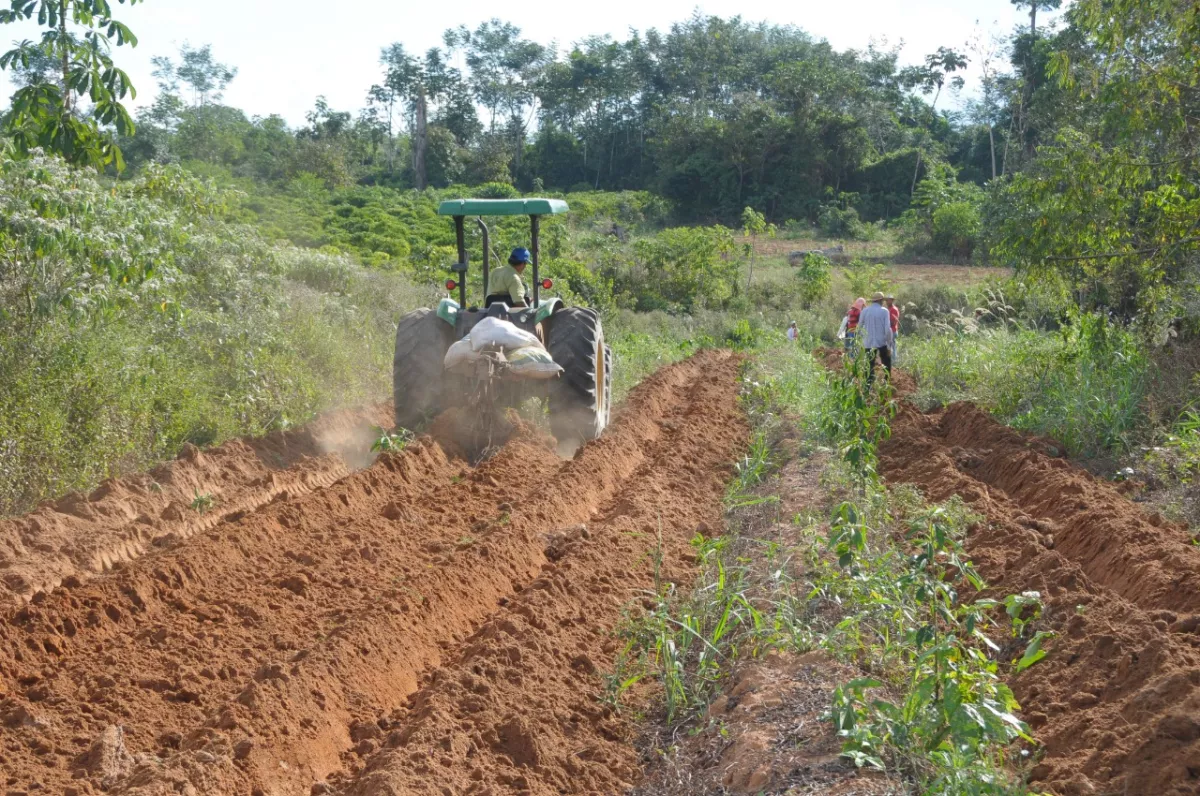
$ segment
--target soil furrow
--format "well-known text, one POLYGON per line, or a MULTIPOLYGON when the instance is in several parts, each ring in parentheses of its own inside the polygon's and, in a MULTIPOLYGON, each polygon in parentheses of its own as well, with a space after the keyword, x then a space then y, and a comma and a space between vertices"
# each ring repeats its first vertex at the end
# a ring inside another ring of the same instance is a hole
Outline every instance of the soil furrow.
POLYGON ((339 791, 355 796, 405 795, 619 793, 639 777, 640 766, 627 721, 605 706, 602 671, 611 670, 617 645, 610 634, 628 610, 642 608, 637 596, 652 594, 657 582, 685 580, 692 574, 693 552, 688 541, 697 533, 713 533, 722 521, 721 496, 731 461, 745 442, 746 429, 735 405, 731 361, 712 369, 685 416, 668 423, 672 438, 628 480, 626 488, 588 525, 565 533, 542 574, 464 643, 451 663, 438 669, 405 708, 376 723, 388 729, 385 748, 370 761, 363 773, 342 784, 339 791))
POLYGON ((75 493, 42 504, 33 513, 0 521, 0 603, 23 604, 37 594, 54 590, 65 580, 76 583, 138 557, 155 548, 201 532, 229 519, 252 511, 283 494, 300 495, 328 485, 368 462, 373 425, 390 425, 390 405, 382 405, 332 412, 297 430, 275 433, 258 439, 234 440, 205 451, 188 445, 177 459, 145 473, 109 480, 89 494, 75 493))
MULTIPOLYGON (((1040 591, 1046 607, 1040 626, 1056 633, 1046 658, 1011 680, 1014 690, 1044 749, 1032 776, 1038 786, 1059 794, 1194 794, 1200 791, 1200 630, 1197 552, 1187 547, 1183 530, 1143 512, 1112 488, 1065 461, 1045 454, 1047 443, 1005 428, 971 405, 958 404, 926 416, 905 405, 893 422, 893 437, 881 447, 882 472, 890 483, 916 483, 932 501, 960 495, 987 519, 968 534, 967 549, 996 596, 1028 590, 1040 591)), ((1024 642, 1013 642, 1007 652, 1018 658, 1024 642)))
POLYGON ((580 523, 624 491, 631 474, 650 457, 667 455, 663 426, 683 421, 708 370, 730 371, 725 389, 734 394, 733 361, 727 355, 709 354, 659 373, 636 391, 607 435, 564 464, 548 453, 545 443, 521 432, 494 458, 474 471, 445 457, 438 445, 425 441, 315 494, 274 503, 235 522, 224 523, 177 547, 140 559, 103 578, 37 598, 0 637, 0 675, 11 690, 0 706, 8 723, 2 773, 50 788, 108 786, 131 793, 176 793, 176 785, 209 793, 307 793, 312 784, 340 767, 342 754, 365 741, 360 721, 384 714, 417 688, 420 675, 440 665, 443 655, 539 573, 546 562, 547 533, 565 524, 580 523))

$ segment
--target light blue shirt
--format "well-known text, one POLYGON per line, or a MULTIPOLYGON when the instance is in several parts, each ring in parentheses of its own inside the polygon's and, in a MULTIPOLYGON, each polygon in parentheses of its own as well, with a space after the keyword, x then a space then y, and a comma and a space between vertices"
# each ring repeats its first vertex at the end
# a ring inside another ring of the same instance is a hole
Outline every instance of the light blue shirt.
POLYGON ((891 321, 889 310, 880 303, 871 302, 863 309, 860 315, 858 327, 863 335, 863 347, 868 350, 890 346, 892 338, 891 321))

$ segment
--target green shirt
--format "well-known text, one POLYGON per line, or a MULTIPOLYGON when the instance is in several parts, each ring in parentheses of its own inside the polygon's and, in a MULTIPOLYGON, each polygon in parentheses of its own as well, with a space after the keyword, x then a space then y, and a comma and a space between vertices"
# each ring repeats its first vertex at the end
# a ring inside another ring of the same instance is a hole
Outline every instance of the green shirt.
POLYGON ((525 290, 520 276, 512 265, 504 265, 490 272, 489 277, 489 295, 501 295, 506 294, 510 297, 509 306, 524 303, 525 297, 525 290))

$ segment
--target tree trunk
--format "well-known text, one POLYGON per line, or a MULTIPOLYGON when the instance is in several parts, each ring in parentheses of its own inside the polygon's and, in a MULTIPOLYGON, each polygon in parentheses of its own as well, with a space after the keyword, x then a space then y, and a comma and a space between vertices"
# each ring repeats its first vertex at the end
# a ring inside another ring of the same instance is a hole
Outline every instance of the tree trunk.
POLYGON ((427 135, 427 102, 423 87, 418 90, 416 105, 416 118, 414 128, 413 144, 414 152, 414 183, 417 190, 424 190, 428 187, 426 165, 427 135))
POLYGON ((992 172, 992 179, 997 178, 996 156, 994 136, 994 126, 989 122, 989 136, 992 172))
POLYGON ((915 195, 915 187, 917 183, 921 164, 923 151, 922 149, 918 149, 918 151, 914 173, 910 190, 910 198, 915 195))
POLYGON ((1036 36, 1036 22, 1037 0, 1031 0, 1030 5, 1030 32, 1031 36, 1036 36))
POLYGON ((71 92, 69 88, 70 67, 69 52, 67 41, 67 0, 59 0, 59 45, 61 49, 61 64, 63 83, 62 103, 65 115, 71 111, 71 92))
MULTIPOLYGON (((910 197, 915 196, 915 187, 917 183, 923 154, 923 148, 918 150, 918 155, 910 192, 910 197)), ((932 103, 931 104, 931 114, 933 114, 933 119, 936 120, 936 104, 940 96, 941 87, 940 83, 932 103)))

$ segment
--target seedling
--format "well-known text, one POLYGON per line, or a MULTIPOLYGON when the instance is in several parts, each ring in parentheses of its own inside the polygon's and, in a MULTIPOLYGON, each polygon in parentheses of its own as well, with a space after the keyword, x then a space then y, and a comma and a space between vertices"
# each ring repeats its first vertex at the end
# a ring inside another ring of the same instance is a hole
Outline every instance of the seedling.
POLYGON ((194 499, 190 505, 190 508, 200 514, 204 514, 213 508, 215 501, 214 497, 208 493, 200 493, 194 490, 194 499))
POLYGON ((371 452, 375 453, 386 452, 398 452, 404 450, 414 438, 414 434, 406 429, 400 428, 391 431, 375 426, 376 438, 371 447, 371 452))

